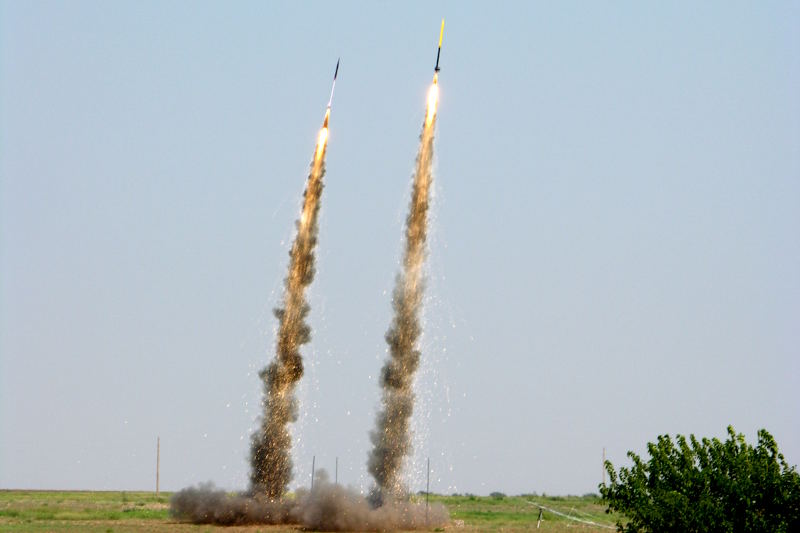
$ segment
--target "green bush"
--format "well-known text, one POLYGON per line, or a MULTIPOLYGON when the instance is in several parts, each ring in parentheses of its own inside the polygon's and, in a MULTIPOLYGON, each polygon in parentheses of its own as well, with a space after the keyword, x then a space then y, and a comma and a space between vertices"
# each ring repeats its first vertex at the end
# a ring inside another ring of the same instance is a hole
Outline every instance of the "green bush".
POLYGON ((629 522, 617 521, 619 532, 728 532, 735 533, 768 532, 800 532, 800 478, 795 467, 789 467, 772 436, 765 430, 759 430, 756 448, 746 444, 743 434, 737 434, 729 425, 727 441, 703 438, 700 442, 692 434, 688 439, 678 434, 674 443, 668 435, 659 436, 656 443, 648 443, 649 461, 645 462, 631 451, 627 454, 634 464, 629 468, 620 468, 618 476, 609 460, 605 464, 611 482, 606 486, 600 485, 600 492, 608 512, 616 511, 628 516, 629 522))

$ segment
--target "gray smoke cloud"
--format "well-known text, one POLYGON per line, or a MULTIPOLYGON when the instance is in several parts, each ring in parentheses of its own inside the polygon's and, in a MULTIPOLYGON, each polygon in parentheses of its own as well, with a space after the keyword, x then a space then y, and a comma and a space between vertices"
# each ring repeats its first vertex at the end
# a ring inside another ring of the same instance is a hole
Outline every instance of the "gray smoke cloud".
POLYGON ((435 114, 431 121, 426 120, 423 126, 413 179, 412 192, 405 232, 405 246, 402 271, 397 276, 392 302, 394 315, 390 328, 385 336, 389 349, 389 357, 381 371, 382 403, 376 421, 376 429, 369 434, 373 447, 368 458, 368 470, 377 483, 370 497, 374 506, 382 506, 394 500, 402 500, 407 488, 403 486, 402 471, 404 461, 411 451, 410 419, 414 408, 413 377, 418 367, 421 353, 418 347, 418 340, 421 333, 420 313, 424 289, 423 270, 428 224, 429 193, 432 181, 432 167, 435 114))
POLYGON ((286 500, 271 500, 265 497, 244 493, 231 494, 221 489, 216 489, 211 482, 194 487, 186 488, 174 494, 170 501, 170 515, 174 518, 199 524, 234 525, 263 524, 286 524, 292 522, 292 516, 293 502, 286 500))
POLYGON ((301 489, 291 498, 276 500, 250 494, 229 494, 208 484, 182 490, 172 496, 170 513, 173 518, 198 524, 237 525, 266 524, 287 524, 298 525, 305 529, 324 531, 380 531, 428 529, 443 526, 450 520, 447 511, 441 504, 434 504, 429 507, 423 502, 414 502, 409 499, 391 501, 376 509, 357 491, 330 483, 324 469, 317 473, 317 481, 311 490, 301 489))
POLYGON ((295 392, 296 383, 301 379, 304 370, 300 348, 311 340, 311 329, 306 320, 310 307, 305 297, 305 291, 313 280, 315 272, 315 258, 314 253, 318 236, 318 216, 323 183, 325 150, 324 146, 316 151, 304 194, 304 202, 300 219, 296 223, 297 233, 290 252, 289 272, 286 279, 283 307, 274 310, 279 322, 275 359, 259 373, 264 389, 263 412, 259 429, 252 435, 250 459, 251 464, 250 490, 253 495, 266 497, 273 500, 284 495, 292 478, 291 443, 289 424, 297 420, 297 403, 295 392))

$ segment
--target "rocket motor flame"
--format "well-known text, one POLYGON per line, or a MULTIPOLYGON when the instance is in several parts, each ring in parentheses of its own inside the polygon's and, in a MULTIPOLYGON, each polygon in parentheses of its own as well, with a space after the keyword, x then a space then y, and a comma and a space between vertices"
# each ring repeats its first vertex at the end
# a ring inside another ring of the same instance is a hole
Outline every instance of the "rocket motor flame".
POLYGON ((325 151, 328 137, 328 127, 323 127, 320 131, 318 135, 317 147, 315 157, 315 161, 320 160, 323 153, 325 151))
POLYGON ((330 115, 330 107, 328 107, 326 111, 325 116, 322 127, 318 135, 317 145, 315 155, 315 162, 320 160, 326 148, 328 137, 328 123, 330 115))
POLYGON ((426 121, 425 122, 426 127, 430 126, 436 114, 437 110, 439 96, 438 81, 438 74, 435 73, 433 83, 428 91, 426 121))

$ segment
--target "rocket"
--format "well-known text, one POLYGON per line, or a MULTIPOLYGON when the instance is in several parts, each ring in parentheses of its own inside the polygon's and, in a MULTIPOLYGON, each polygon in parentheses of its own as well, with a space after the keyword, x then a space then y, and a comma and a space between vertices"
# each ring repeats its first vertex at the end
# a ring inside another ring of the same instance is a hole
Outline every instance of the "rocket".
POLYGON ((340 62, 340 58, 339 58, 336 65, 333 80, 331 92, 325 115, 324 123, 323 124, 323 128, 327 128, 332 104, 332 100, 334 93, 335 85, 338 74, 338 71, 340 62))
POLYGON ((440 70, 439 63, 442 44, 444 27, 444 17, 441 23, 440 35, 437 54, 436 61, 435 69, 434 70, 437 75, 440 70))
POLYGON ((425 124, 427 128, 432 123, 436 113, 436 109, 438 101, 438 76, 440 69, 439 65, 444 28, 444 17, 442 20, 436 60, 432 84, 428 92, 428 101, 425 124))
POLYGON ((327 107, 330 108, 332 104, 332 100, 334 92, 336 80, 337 79, 340 61, 340 58, 339 58, 336 65, 335 70, 331 92, 329 100, 327 107))
POLYGON ((317 149, 315 157, 315 161, 320 159, 324 153, 328 138, 328 127, 335 85, 338 73, 340 58, 338 58, 334 74, 331 92, 328 104, 326 110, 322 127, 320 130, 317 143, 317 149))
POLYGON ((330 97, 327 105, 326 122, 325 126, 327 126, 327 116, 332 105, 332 101, 334 93, 336 80, 337 79, 340 61, 340 58, 339 58, 336 65, 335 70, 330 97))

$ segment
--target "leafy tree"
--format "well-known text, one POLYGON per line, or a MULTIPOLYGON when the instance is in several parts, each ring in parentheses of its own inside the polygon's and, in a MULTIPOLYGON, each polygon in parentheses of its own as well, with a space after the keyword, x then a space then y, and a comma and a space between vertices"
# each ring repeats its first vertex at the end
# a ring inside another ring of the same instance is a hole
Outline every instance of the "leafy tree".
POLYGON ((764 429, 758 431, 758 444, 754 447, 747 444, 742 434, 738 434, 728 425, 728 438, 723 442, 715 438, 698 440, 692 435, 687 439, 679 434, 674 441, 667 435, 659 436, 656 443, 648 443, 649 461, 645 462, 632 451, 627 454, 633 463, 630 468, 621 467, 618 475, 610 461, 604 463, 611 482, 606 486, 600 485, 601 498, 608 506, 607 512, 615 511, 626 515, 629 522, 617 521, 618 532, 722 532, 739 533, 762 532, 800 532, 800 476, 794 467, 789 467, 772 436, 764 429))

